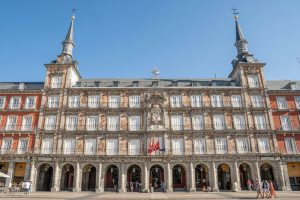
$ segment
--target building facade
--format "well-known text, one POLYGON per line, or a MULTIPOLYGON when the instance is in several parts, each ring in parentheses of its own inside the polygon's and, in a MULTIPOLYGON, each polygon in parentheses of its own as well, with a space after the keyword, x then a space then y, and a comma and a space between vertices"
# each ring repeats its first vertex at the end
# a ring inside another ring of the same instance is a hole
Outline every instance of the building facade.
POLYGON ((10 178, 0 178, 0 182, 5 184, 6 188, 10 182, 13 183, 18 184, 25 179, 29 179, 31 161, 34 149, 35 136, 37 128, 39 113, 39 111, 42 95, 41 89, 43 88, 43 83, 37 82, 14 83, 10 82, 11 83, 0 83, 0 140, 1 152, 0 171, 10 176, 10 178))
POLYGON ((282 156, 282 163, 287 166, 287 170, 289 178, 289 184, 292 190, 300 190, 300 161, 299 157, 300 141, 300 81, 267 81, 269 98, 270 99, 273 118, 276 134, 279 149, 282 156))
POLYGON ((41 191, 94 191, 98 192, 109 191, 123 192, 132 191, 160 191, 164 187, 167 192, 178 191, 196 191, 209 184, 214 190, 232 190, 236 191, 247 188, 246 182, 248 179, 273 180, 278 190, 289 190, 289 178, 286 162, 282 162, 276 135, 264 72, 264 64, 255 59, 248 51, 247 42, 235 17, 237 58, 232 61, 233 68, 227 79, 161 79, 157 77, 149 79, 82 79, 72 53, 74 45, 73 34, 74 16, 63 44, 63 50, 57 59, 46 65, 46 73, 37 133, 35 140, 35 147, 30 176, 34 190, 41 191))

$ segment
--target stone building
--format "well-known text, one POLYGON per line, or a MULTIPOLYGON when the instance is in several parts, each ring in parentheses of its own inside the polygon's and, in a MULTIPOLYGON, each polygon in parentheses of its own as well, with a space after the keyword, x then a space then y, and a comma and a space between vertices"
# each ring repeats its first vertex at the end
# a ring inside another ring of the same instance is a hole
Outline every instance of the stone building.
POLYGON ((0 144, 1 148, 0 159, 0 172, 1 172, 10 176, 9 178, 0 177, 0 182, 7 187, 10 182, 18 184, 24 180, 29 178, 30 172, 30 165, 34 147, 34 143, 37 127, 42 94, 41 90, 45 85, 41 82, 0 82, 0 144))
POLYGON ((167 192, 178 191, 198 191, 201 187, 209 185, 215 190, 239 190, 247 188, 246 181, 250 179, 272 179, 279 190, 286 190, 288 181, 287 166, 282 163, 273 124, 264 71, 265 64, 255 59, 249 50, 236 16, 235 20, 237 57, 232 61, 232 68, 228 78, 196 79, 159 79, 157 69, 152 79, 85 79, 80 76, 76 60, 73 59, 73 30, 74 16, 63 44, 63 50, 57 59, 46 65, 46 73, 38 129, 35 142, 35 151, 32 163, 30 178, 33 184, 33 190, 44 191, 58 191, 62 190, 79 191, 89 190, 98 192, 109 191, 125 192, 130 191, 160 191, 164 187, 167 192))
POLYGON ((292 190, 300 190, 300 158, 299 156, 300 144, 300 82, 299 81, 267 81, 268 87, 268 92, 271 105, 272 112, 275 129, 279 150, 282 154, 282 164, 287 166, 287 171, 289 179, 287 179, 287 185, 291 187, 292 190))

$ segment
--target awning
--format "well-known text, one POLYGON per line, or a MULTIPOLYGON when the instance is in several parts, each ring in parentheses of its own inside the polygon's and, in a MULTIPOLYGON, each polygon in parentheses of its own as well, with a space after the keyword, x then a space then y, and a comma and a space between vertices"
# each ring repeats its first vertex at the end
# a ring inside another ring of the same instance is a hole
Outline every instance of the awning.
POLYGON ((0 173, 0 177, 2 177, 9 178, 10 176, 1 172, 0 173))

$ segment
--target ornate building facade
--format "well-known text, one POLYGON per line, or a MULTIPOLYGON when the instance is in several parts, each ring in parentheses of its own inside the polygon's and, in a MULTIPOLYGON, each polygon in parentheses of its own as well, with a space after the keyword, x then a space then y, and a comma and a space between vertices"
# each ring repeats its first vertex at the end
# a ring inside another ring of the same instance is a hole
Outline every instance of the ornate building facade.
POLYGON ((278 147, 264 72, 264 64, 255 59, 248 51, 247 42, 235 17, 237 58, 232 61, 233 68, 227 79, 161 79, 157 77, 150 79, 83 79, 78 71, 77 62, 73 58, 73 30, 74 16, 63 44, 63 50, 57 59, 46 65, 46 72, 38 130, 36 136, 30 178, 33 184, 33 190, 46 191, 68 190, 73 191, 115 191, 119 192, 134 191, 160 191, 164 187, 167 192, 176 191, 198 191, 201 187, 209 185, 215 190, 239 190, 248 188, 245 182, 249 179, 274 180, 277 190, 290 190, 288 183, 287 165, 281 161, 281 154, 278 147))

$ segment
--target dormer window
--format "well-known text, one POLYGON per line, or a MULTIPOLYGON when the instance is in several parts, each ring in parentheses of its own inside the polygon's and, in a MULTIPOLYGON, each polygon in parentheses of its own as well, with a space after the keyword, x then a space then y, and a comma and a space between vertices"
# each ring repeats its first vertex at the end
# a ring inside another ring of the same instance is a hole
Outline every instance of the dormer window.
POLYGON ((200 83, 197 81, 192 81, 192 86, 200 86, 200 83))
POLYGON ((133 87, 138 87, 139 83, 138 81, 133 81, 133 87))
POLYGON ((117 81, 113 81, 113 87, 119 87, 119 83, 121 82, 117 81))
POLYGON ((296 82, 291 82, 289 83, 290 87, 291 90, 296 90, 297 89, 296 84, 296 82))
POLYGON ((172 85, 173 87, 177 87, 178 85, 178 81, 172 81, 172 85))
POLYGON ((158 87, 158 81, 152 81, 152 86, 154 87, 158 87))

